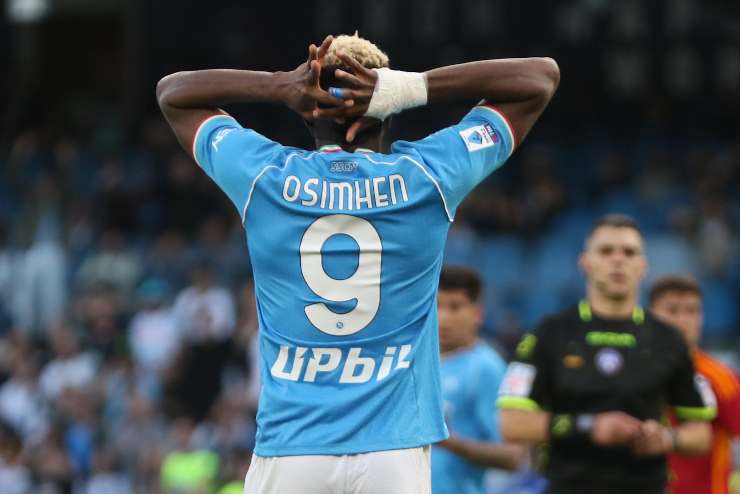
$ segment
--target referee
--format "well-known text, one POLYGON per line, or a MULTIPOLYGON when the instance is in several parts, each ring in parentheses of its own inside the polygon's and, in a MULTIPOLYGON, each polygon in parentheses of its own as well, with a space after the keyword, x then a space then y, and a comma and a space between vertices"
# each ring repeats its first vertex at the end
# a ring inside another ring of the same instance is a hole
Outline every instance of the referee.
POLYGON ((608 215, 597 222, 587 237, 579 263, 586 276, 586 298, 577 306, 546 318, 535 331, 522 339, 501 386, 497 404, 501 409, 501 429, 506 440, 546 444, 542 454, 544 472, 549 481, 548 494, 609 494, 613 493, 656 494, 665 492, 667 477, 666 455, 671 452, 688 455, 705 453, 710 446, 711 431, 707 421, 715 417, 715 409, 702 388, 702 380, 695 380, 691 357, 680 332, 654 319, 637 304, 640 283, 647 269, 640 231, 633 219, 620 215, 608 215), (663 426, 662 417, 669 406, 682 421, 675 429, 663 426))

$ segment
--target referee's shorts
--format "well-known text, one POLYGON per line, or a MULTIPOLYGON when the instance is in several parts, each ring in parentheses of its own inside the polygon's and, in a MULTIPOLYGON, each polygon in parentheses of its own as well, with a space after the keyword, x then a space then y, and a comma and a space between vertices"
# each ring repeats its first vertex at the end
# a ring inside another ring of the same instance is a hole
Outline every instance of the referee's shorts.
POLYGON ((430 457, 431 447, 427 445, 423 447, 338 456, 320 455, 269 457, 254 456, 245 479, 245 494, 431 494, 431 468, 430 457))

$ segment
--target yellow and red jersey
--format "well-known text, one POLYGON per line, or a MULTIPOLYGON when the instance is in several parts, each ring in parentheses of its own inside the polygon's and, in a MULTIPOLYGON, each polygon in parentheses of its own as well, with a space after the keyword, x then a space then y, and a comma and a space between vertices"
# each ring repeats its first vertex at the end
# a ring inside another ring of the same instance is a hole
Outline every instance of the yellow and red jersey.
MULTIPOLYGON (((669 463, 672 474, 669 486, 670 492, 674 494, 729 494, 729 479, 732 469, 731 441, 733 437, 740 437, 740 382, 735 374, 726 366, 704 352, 696 350, 693 357, 696 372, 704 377, 709 383, 716 397, 717 403, 717 416, 712 422, 713 441, 710 452, 702 456, 691 456, 669 455, 669 463)), ((672 423, 676 424, 676 418, 671 416, 672 423)))

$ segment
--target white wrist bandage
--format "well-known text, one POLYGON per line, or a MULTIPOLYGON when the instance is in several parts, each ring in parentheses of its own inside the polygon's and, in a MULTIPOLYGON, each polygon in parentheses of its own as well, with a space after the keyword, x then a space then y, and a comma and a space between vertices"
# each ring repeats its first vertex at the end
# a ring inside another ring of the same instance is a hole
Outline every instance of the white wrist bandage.
POLYGON ((373 69, 377 72, 378 78, 365 116, 376 118, 382 120, 393 114, 398 113, 406 109, 424 105, 427 103, 427 83, 425 74, 421 73, 398 71, 385 68, 373 69))

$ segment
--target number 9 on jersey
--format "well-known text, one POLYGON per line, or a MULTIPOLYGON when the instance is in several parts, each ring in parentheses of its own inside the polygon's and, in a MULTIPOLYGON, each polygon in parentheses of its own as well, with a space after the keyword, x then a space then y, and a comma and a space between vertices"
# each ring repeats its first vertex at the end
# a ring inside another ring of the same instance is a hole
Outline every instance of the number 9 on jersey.
POLYGON ((382 244, 377 231, 368 220, 350 215, 336 214, 321 217, 312 223, 305 232, 300 245, 301 270, 308 287, 317 295, 328 301, 337 302, 345 302, 356 299, 356 305, 351 311, 344 313, 336 313, 321 302, 305 306, 305 313, 311 323, 322 332, 336 336, 347 336, 357 333, 370 324, 379 309, 382 244), (323 268, 321 249, 325 243, 332 235, 344 234, 353 238, 359 247, 359 256, 357 270, 347 279, 336 279, 329 276, 323 268))

